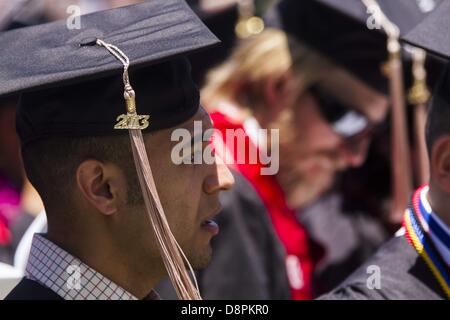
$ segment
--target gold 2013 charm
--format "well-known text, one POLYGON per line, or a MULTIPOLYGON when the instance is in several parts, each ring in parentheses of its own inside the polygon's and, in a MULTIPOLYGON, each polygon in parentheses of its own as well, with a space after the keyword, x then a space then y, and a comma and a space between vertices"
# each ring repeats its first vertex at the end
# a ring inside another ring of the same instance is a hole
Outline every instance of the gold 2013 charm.
POLYGON ((149 115, 126 114, 121 114, 123 115, 118 116, 117 121, 118 121, 116 125, 115 124, 114 129, 137 129, 142 130, 146 129, 149 125, 149 115))

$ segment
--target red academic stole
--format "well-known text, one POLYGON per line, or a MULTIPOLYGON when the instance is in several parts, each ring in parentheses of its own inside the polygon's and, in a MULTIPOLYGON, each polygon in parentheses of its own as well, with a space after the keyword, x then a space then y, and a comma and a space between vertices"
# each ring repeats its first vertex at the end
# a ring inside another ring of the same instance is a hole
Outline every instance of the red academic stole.
POLYGON ((7 245, 9 244, 11 239, 11 235, 9 230, 4 221, 3 221, 0 216, 0 245, 3 246, 7 245))
MULTIPOLYGON (((284 247, 286 254, 285 263, 292 294, 292 298, 296 300, 307 300, 313 298, 311 283, 312 279, 313 270, 315 263, 312 255, 310 241, 305 230, 295 216, 295 212, 287 206, 284 194, 274 175, 262 175, 260 170, 265 166, 260 163, 250 164, 246 160, 245 163, 235 163, 230 166, 244 176, 254 188, 266 207, 277 235, 284 247)), ((216 150, 216 153, 224 159, 225 157, 222 151, 223 147, 229 147, 230 141, 226 141, 226 129, 244 130, 242 124, 236 123, 220 112, 216 112, 211 114, 215 129, 220 130, 223 140, 219 142, 217 138, 213 138, 213 144, 216 150)), ((246 134, 245 138, 246 148, 257 148, 246 134)), ((233 147, 234 150, 227 149, 229 153, 227 157, 232 157, 236 161, 237 157, 236 153, 237 147, 233 147)), ((228 158, 224 160, 229 164, 228 158)), ((245 154, 249 154, 248 149, 245 154)), ((236 139, 233 144, 236 145, 236 139)))
POLYGON ((410 207, 405 212, 403 221, 403 225, 405 229, 405 235, 409 242, 424 260, 439 283, 444 291, 448 299, 450 299, 450 269, 441 256, 431 240, 429 233, 432 232, 448 247, 450 243, 450 239, 448 235, 443 232, 433 216, 428 213, 423 204, 421 198, 422 189, 428 186, 425 185, 414 192, 410 207))

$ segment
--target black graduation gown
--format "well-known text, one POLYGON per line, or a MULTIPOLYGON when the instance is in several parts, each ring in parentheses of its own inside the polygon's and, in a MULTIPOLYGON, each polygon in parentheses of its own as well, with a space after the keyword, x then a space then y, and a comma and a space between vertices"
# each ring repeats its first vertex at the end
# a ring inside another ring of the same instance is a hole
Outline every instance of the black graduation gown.
POLYGON ((306 208, 298 210, 298 218, 308 233, 311 238, 325 249, 325 254, 316 268, 314 272, 314 284, 315 294, 320 295, 328 292, 335 288, 341 283, 378 250, 390 237, 376 218, 365 212, 348 212, 343 209, 343 200, 342 195, 334 191, 323 196, 313 204, 306 208))
POLYGON ((382 246, 378 252, 346 280, 336 289, 330 293, 319 298, 322 300, 366 300, 370 299, 383 300, 445 300, 446 298, 444 291, 425 262, 408 242, 404 236, 392 238, 389 242, 382 246), (367 272, 367 268, 372 265, 379 266, 381 273, 380 289, 369 289, 367 285, 368 278, 371 274, 367 272))
POLYGON ((62 300, 64 299, 50 289, 42 285, 35 281, 25 278, 23 278, 11 292, 6 296, 4 300, 62 300))
MULTIPOLYGON (((220 228, 220 233, 212 240, 213 257, 210 265, 204 270, 198 273, 198 281, 203 299, 253 299, 257 300, 272 299, 290 299, 291 294, 284 261, 285 254, 284 249, 275 232, 266 209, 253 187, 240 174, 233 172, 236 182, 234 187, 230 191, 222 192, 220 198, 223 209, 217 218, 220 228)), ((176 299, 176 295, 169 281, 165 280, 155 288, 163 299, 176 299)))

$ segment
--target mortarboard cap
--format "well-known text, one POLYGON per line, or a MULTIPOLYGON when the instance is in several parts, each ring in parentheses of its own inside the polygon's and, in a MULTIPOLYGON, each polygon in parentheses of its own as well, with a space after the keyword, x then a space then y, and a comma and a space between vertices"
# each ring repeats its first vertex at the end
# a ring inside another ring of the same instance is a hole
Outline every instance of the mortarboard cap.
POLYGON ((118 47, 128 56, 130 63, 130 81, 137 94, 138 113, 150 115, 150 125, 146 131, 153 131, 175 126, 187 120, 197 111, 199 104, 199 93, 190 76, 189 63, 182 56, 216 44, 218 40, 201 22, 184 1, 176 0, 154 1, 80 16, 81 29, 68 29, 66 20, 0 33, 0 43, 5 44, 0 47, 1 62, 0 67, 0 96, 22 93, 17 116, 17 128, 23 144, 48 136, 90 136, 116 134, 125 130, 114 130, 117 116, 124 113, 122 73, 124 68, 119 61, 104 48, 95 44, 97 38, 118 47))
MULTIPOLYGON (((383 93, 387 93, 387 80, 382 71, 382 66, 388 59, 387 38, 381 27, 376 25, 375 20, 371 20, 371 15, 367 8, 361 0, 305 0, 301 1, 291 0, 282 0, 268 15, 267 24, 283 29, 318 51, 359 78, 372 87, 383 93)), ((378 0, 379 5, 386 16, 399 27, 400 34, 406 33, 421 21, 432 7, 422 7, 419 2, 408 0, 389 1, 385 0, 378 0)))

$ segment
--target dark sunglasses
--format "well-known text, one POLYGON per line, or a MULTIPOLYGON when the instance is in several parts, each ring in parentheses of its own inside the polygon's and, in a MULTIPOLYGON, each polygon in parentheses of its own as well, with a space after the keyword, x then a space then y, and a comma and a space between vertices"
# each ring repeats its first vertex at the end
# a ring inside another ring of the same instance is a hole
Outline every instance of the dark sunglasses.
POLYGON ((351 150, 358 148, 359 144, 374 133, 376 127, 365 115, 358 111, 341 103, 341 102, 332 95, 318 85, 314 85, 309 88, 309 91, 316 101, 318 105, 320 112, 323 117, 330 125, 335 133, 342 137, 345 141, 345 145, 351 150))
POLYGON ((363 132, 368 128, 374 126, 365 115, 358 111, 341 103, 341 102, 318 85, 315 85, 310 87, 309 91, 316 101, 318 105, 321 114, 337 134, 347 139, 358 135, 363 132))

